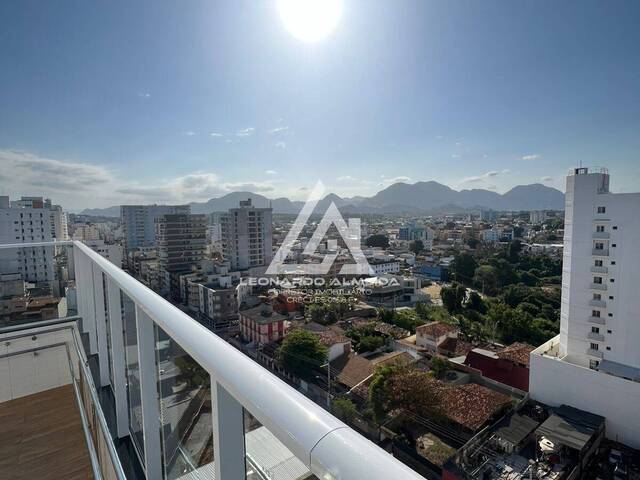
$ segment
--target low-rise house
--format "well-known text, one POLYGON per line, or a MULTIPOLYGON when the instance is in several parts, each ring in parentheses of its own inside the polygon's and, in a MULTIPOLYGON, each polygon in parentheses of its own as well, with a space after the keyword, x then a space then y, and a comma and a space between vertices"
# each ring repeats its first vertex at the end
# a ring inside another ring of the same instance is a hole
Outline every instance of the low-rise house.
POLYGON ((442 322, 434 321, 417 327, 416 332, 416 345, 432 352, 437 352, 439 346, 448 338, 457 338, 459 329, 457 327, 442 322))
POLYGON ((483 376, 512 387, 524 391, 528 391, 529 387, 529 362, 530 354, 535 348, 523 343, 514 343, 496 352, 479 348, 472 349, 467 355, 464 364, 481 372, 483 376))

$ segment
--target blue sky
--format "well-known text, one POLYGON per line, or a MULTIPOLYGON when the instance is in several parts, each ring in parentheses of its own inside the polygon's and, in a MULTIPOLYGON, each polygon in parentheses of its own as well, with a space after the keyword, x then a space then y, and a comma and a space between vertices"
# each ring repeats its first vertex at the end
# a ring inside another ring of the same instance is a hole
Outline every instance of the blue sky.
POLYGON ((640 177, 640 1, 502 1, 346 0, 339 25, 327 38, 315 43, 301 42, 284 27, 274 2, 258 0, 211 1, 76 1, 4 0, 0 5, 0 190, 9 195, 46 194, 70 209, 123 203, 203 200, 233 190, 248 189, 270 196, 305 197, 305 190, 321 178, 330 190, 344 196, 373 194, 396 179, 440 181, 454 188, 487 188, 502 192, 517 184, 540 182, 562 189, 564 172, 576 164, 608 166, 615 191, 638 191, 640 177))

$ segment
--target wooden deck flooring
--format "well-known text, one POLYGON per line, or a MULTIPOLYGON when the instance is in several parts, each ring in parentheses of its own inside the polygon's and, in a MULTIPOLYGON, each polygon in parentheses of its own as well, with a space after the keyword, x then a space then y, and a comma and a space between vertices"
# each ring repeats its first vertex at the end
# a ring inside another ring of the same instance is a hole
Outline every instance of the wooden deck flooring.
POLYGON ((44 480, 55 479, 76 480, 93 478, 91 466, 81 421, 72 385, 66 385, 39 393, 0 403, 0 476, 1 480, 35 479, 44 480))

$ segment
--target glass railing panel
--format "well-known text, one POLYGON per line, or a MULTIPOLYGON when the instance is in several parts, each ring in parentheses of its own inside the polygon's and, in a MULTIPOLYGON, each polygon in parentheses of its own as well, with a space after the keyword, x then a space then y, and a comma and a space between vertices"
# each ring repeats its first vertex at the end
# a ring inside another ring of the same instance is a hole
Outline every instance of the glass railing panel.
POLYGON ((144 466, 144 439, 143 434, 140 379, 139 359, 138 354, 136 318, 134 302, 125 294, 121 292, 125 357, 125 364, 127 388, 127 399, 129 414, 129 428, 133 444, 141 460, 141 462, 144 466))
POLYGON ((268 428, 264 426, 245 408, 244 413, 245 467, 247 480, 270 480, 284 478, 290 478, 298 480, 317 480, 304 463, 293 454, 268 428))
POLYGON ((161 434, 163 473, 165 479, 171 480, 183 477, 191 479, 214 479, 213 450, 213 429, 210 375, 170 337, 156 324, 155 330, 156 342, 156 360, 158 375, 158 388, 161 434))

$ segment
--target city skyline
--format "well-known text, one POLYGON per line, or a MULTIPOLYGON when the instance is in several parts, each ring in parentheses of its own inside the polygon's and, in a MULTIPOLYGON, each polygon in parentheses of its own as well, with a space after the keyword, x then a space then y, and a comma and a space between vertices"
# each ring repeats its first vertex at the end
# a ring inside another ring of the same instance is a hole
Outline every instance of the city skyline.
POLYGON ((3 166, 0 189, 6 196, 45 195, 71 209, 142 203, 181 203, 207 200, 236 190, 302 201, 317 179, 322 179, 328 190, 342 196, 371 195, 395 182, 437 181, 456 189, 483 188, 503 193, 515 185, 541 183, 563 190, 563 177, 571 166, 606 164, 618 180, 613 190, 631 192, 640 179, 635 163, 640 144, 637 136, 640 100, 636 86, 640 68, 637 25, 640 8, 632 3, 619 3, 614 10, 592 1, 512 6, 497 2, 469 5, 430 2, 394 5, 346 2, 335 30, 313 44, 299 40, 284 25, 275 2, 220 4, 194 1, 185 9, 169 3, 110 4, 101 9, 69 2, 54 6, 10 1, 0 7, 4 36, 0 59, 8 67, 0 82, 0 161, 3 166))

